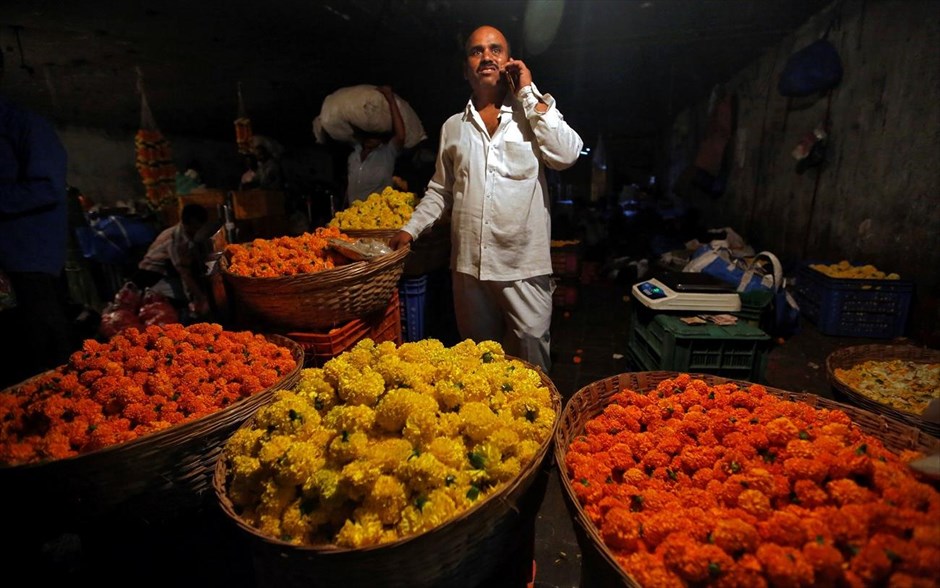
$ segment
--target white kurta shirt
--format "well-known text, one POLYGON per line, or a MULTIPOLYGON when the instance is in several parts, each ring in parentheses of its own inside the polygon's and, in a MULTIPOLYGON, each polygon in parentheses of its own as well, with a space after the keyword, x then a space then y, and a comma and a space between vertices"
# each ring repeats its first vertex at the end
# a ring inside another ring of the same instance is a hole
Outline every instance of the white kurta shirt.
POLYGON ((510 281, 551 274, 550 244, 551 234, 550 201, 545 179, 544 166, 560 171, 573 165, 580 153, 583 143, 580 137, 564 120, 551 95, 539 95, 533 84, 519 91, 521 100, 509 94, 501 107, 498 126, 492 138, 471 99, 463 112, 453 115, 443 124, 435 172, 422 199, 404 230, 415 237, 446 213, 451 214, 452 268, 481 280, 510 281), (545 114, 535 111, 537 96, 549 106, 545 114))
POLYGON ((361 158, 362 147, 358 144, 354 146, 353 152, 349 155, 347 163, 348 176, 347 201, 348 205, 357 200, 366 200, 372 193, 381 193, 385 187, 392 185, 395 163, 400 151, 394 143, 390 141, 378 146, 369 153, 364 161, 361 158))

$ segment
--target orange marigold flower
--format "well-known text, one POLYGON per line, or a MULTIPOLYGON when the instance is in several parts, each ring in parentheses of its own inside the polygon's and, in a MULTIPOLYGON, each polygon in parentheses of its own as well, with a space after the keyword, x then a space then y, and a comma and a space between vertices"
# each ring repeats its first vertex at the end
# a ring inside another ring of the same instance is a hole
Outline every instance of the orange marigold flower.
POLYGON ((858 485, 857 483, 850 479, 843 478, 830 481, 826 485, 826 489, 831 499, 837 504, 841 506, 848 504, 864 504, 872 501, 874 494, 869 490, 858 485))
POLYGON ((618 562, 638 584, 644 586, 670 588, 683 588, 687 585, 680 577, 666 568, 661 559, 652 554, 644 552, 636 552, 623 559, 618 558, 618 562))
POLYGON ((605 543, 613 549, 629 553, 637 549, 641 536, 641 521, 638 515, 624 508, 611 508, 604 516, 600 526, 601 535, 605 543))
POLYGON ((821 537, 807 542, 802 549, 803 556, 814 571, 814 585, 834 586, 842 575, 844 559, 840 551, 830 544, 826 543, 821 537))
POLYGON ((776 511, 766 520, 759 523, 757 527, 762 540, 784 546, 799 548, 804 545, 807 539, 799 517, 789 511, 776 511))
POLYGON ((759 538, 757 529, 752 525, 738 518, 728 518, 717 522, 711 533, 711 538, 715 545, 732 555, 739 555, 746 552, 752 553, 756 550, 759 538))
POLYGON ((740 493, 737 498, 737 505, 743 510, 761 519, 767 518, 772 511, 770 500, 766 495, 757 490, 748 489, 740 493))
POLYGON ((767 578, 773 586, 788 587, 812 586, 814 578, 814 572, 812 566, 808 563, 799 550, 770 543, 764 543, 758 547, 756 555, 763 567, 767 578))

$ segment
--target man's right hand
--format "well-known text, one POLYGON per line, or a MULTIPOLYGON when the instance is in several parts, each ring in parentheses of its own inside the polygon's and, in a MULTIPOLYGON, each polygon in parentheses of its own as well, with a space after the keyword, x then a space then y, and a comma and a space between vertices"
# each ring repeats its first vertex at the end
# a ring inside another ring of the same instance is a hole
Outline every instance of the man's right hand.
POLYGON ((389 242, 389 246, 394 250, 396 250, 403 246, 408 245, 413 241, 412 237, 407 231, 401 230, 393 236, 389 242))

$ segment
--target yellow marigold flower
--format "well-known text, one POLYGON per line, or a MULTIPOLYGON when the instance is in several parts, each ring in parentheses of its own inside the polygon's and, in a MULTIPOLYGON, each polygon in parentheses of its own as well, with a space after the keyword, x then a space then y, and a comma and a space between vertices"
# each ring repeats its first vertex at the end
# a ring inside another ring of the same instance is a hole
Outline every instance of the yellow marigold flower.
POLYGON ((462 420, 458 412, 446 412, 440 414, 438 420, 438 430, 440 435, 455 439, 461 435, 462 420))
POLYGON ((321 501, 328 502, 341 502, 343 498, 339 491, 341 476, 339 472, 331 469, 323 468, 316 472, 310 482, 311 489, 316 492, 321 501))
POLYGON ((243 455, 233 456, 231 463, 231 470, 232 478, 229 485, 228 492, 229 497, 235 505, 240 507, 253 506, 260 500, 262 490, 261 485, 263 478, 263 472, 260 462, 257 458, 243 455))
POLYGON ((320 469, 325 466, 326 461, 322 446, 308 442, 294 441, 288 448, 282 459, 278 460, 273 467, 275 479, 281 484, 288 486, 305 486, 310 478, 320 469))
POLYGON ((420 394, 408 388, 395 388, 384 395, 376 408, 375 415, 375 423, 385 431, 393 433, 399 432, 404 428, 409 416, 414 412, 437 411, 437 404, 434 399, 420 394))
POLYGON ((418 409, 411 412, 402 431, 402 436, 410 442, 416 447, 422 450, 439 435, 438 424, 438 418, 436 410, 423 410, 421 406, 418 409))
POLYGON ((465 435, 475 442, 480 442, 486 439, 498 429, 499 425, 499 420, 496 414, 485 404, 478 402, 469 402, 462 406, 459 413, 463 421, 463 431, 465 435))
POLYGON ((367 497, 371 491, 373 485, 382 473, 365 455, 361 458, 350 462, 343 466, 342 471, 341 482, 350 498, 354 500, 361 500, 367 497))
POLYGON ((461 438, 455 438, 451 436, 437 437, 428 444, 427 451, 445 465, 452 469, 461 469, 464 465, 467 454, 467 450, 466 446, 461 438))
POLYGON ((386 475, 380 475, 375 481, 371 492, 365 497, 364 508, 377 514, 380 521, 386 525, 393 525, 398 523, 408 502, 405 485, 397 477, 386 475))
POLYGON ((255 418, 257 430, 265 430, 274 431, 280 434, 288 434, 295 433, 307 427, 319 425, 320 415, 307 399, 290 391, 278 391, 273 402, 259 410, 255 418))
POLYGON ((497 483, 502 483, 510 481, 520 474, 522 469, 522 465, 518 457, 509 457, 489 468, 490 477, 497 483))
POLYGON ((541 446, 541 442, 529 439, 523 439, 516 447, 515 456, 522 462, 526 463, 533 458, 538 452, 541 446))
POLYGON ((336 435, 329 445, 329 456, 335 463, 345 464, 359 458, 365 454, 369 445, 369 437, 365 432, 361 431, 348 432, 349 431, 345 430, 336 435))
POLYGON ((260 448, 261 443, 265 434, 265 430, 254 428, 238 428, 232 435, 226 443, 226 450, 233 456, 255 456, 260 448))
POLYGON ((439 405, 445 410, 452 410, 458 407, 465 402, 465 397, 462 386, 453 381, 442 381, 435 388, 435 398, 439 405))
POLYGON ((348 433, 369 431, 375 423, 376 415, 373 409, 363 405, 350 406, 348 405, 339 405, 330 410, 323 419, 323 425, 338 433, 345 431, 348 433))
POLYGON ((317 522, 309 516, 309 512, 313 510, 311 506, 306 506, 303 499, 297 499, 285 509, 281 518, 281 522, 282 538, 294 544, 300 545, 311 542, 311 538, 315 535, 318 526, 317 522))
POLYGON ((400 463, 408 459, 414 452, 414 448, 410 442, 404 439, 398 438, 388 438, 379 441, 372 444, 368 450, 368 462, 379 471, 386 474, 394 471, 398 468, 400 463))
POLYGON ((273 519, 280 519, 281 515, 287 506, 296 498, 297 492, 296 487, 286 487, 278 484, 272 480, 269 480, 263 484, 260 501, 257 511, 258 515, 263 519, 269 517, 273 519))
POLYGON ((356 520, 347 520, 336 536, 336 544, 343 547, 360 548, 380 544, 385 534, 383 525, 376 514, 358 510, 356 520))
POLYGON ((410 458, 400 465, 397 473, 411 492, 427 494, 432 490, 446 483, 446 479, 452 470, 430 453, 421 453, 410 458))
POLYGON ((489 439, 489 443, 492 443, 503 454, 513 454, 516 446, 520 440, 518 433, 508 427, 503 427, 494 432, 489 439))
POLYGON ((489 383, 483 375, 474 371, 468 371, 464 376, 461 382, 464 395, 465 403, 474 402, 488 402, 488 398, 490 393, 489 383))
POLYGON ((423 532, 438 526, 451 519, 459 512, 458 506, 450 494, 440 489, 431 493, 427 497, 419 496, 414 500, 414 504, 408 506, 403 510, 401 519, 398 525, 398 529, 402 537, 423 532))
POLYGON ((287 435, 272 435, 262 446, 258 454, 262 466, 274 470, 276 466, 276 462, 282 458, 286 453, 292 442, 292 438, 287 435))
POLYGON ((341 377, 338 388, 338 395, 347 405, 363 405, 373 407, 385 391, 385 381, 381 374, 369 367, 365 366, 359 370, 341 377))
POLYGON ((300 381, 294 390, 298 394, 307 397, 316 410, 327 411, 337 404, 339 400, 334 387, 331 383, 327 381, 325 371, 320 368, 309 368, 301 371, 300 381))

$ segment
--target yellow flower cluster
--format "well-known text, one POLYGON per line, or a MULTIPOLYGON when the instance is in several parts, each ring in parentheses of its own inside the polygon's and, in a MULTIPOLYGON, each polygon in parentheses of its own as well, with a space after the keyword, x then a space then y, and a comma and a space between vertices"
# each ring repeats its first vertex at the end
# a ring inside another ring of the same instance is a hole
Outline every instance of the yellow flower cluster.
POLYGON ((433 338, 396 347, 393 342, 375 343, 367 338, 319 368, 305 369, 295 389, 279 392, 276 400, 259 411, 250 427, 239 429, 227 443, 225 457, 231 473, 227 494, 244 520, 269 536, 296 544, 314 545, 332 543, 349 549, 377 545, 430 530, 452 519, 518 476, 534 457, 553 430, 556 416, 550 390, 542 383, 540 375, 517 360, 506 357, 499 343, 465 341, 449 348, 433 338))
POLYGON ((835 264, 828 265, 822 264, 810 264, 811 268, 833 278, 860 279, 896 280, 901 279, 899 275, 895 273, 886 274, 872 265, 855 266, 846 260, 842 260, 835 264))
POLYGON ((338 212, 330 222, 328 226, 337 227, 343 230, 356 229, 399 229, 410 219, 416 205, 416 199, 414 194, 410 192, 401 192, 387 186, 381 193, 373 193, 366 200, 354 201, 348 209, 338 212))

